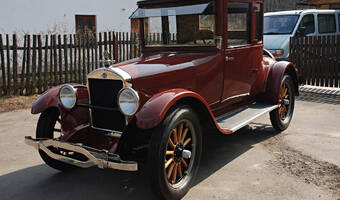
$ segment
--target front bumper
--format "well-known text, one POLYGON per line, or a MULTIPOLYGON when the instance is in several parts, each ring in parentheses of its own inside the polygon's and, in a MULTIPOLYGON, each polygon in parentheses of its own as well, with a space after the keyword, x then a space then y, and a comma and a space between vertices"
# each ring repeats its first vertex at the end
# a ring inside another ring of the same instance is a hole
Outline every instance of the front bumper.
POLYGON ((126 171, 138 171, 138 166, 137 162, 131 161, 124 161, 120 159, 119 155, 113 154, 108 152, 104 150, 100 150, 85 146, 81 144, 77 144, 69 143, 51 139, 33 139, 32 137, 26 136, 25 139, 25 143, 32 146, 38 150, 42 150, 44 152, 50 157, 56 160, 69 164, 83 168, 88 168, 94 166, 101 168, 108 168, 126 171), (69 152, 73 152, 78 153, 86 157, 88 159, 85 161, 76 159, 63 155, 52 152, 48 147, 52 147, 63 150, 69 152))

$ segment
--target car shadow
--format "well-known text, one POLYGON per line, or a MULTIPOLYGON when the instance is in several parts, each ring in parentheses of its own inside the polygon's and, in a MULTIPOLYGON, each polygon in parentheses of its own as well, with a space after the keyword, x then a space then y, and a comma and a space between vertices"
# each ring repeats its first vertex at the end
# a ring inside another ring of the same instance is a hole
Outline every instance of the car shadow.
POLYGON ((340 105, 340 95, 337 93, 334 92, 339 92, 337 91, 328 90, 324 89, 326 91, 324 91, 321 89, 310 92, 311 91, 301 91, 299 97, 297 97, 297 101, 301 101, 318 103, 323 104, 340 105), (334 94, 332 93, 336 93, 334 94))
MULTIPOLYGON (((38 165, 13 172, 0 177, 0 195, 1 199, 46 199, 50 200, 59 199, 131 199, 157 199, 153 194, 149 187, 147 174, 145 170, 137 172, 128 172, 116 171, 108 169, 102 170, 95 168, 74 171, 71 173, 62 173, 54 170, 45 165, 38 165)), ((198 175, 194 184, 197 185, 236 158, 251 149, 256 144, 276 135, 276 131, 266 124, 252 124, 242 129, 233 135, 222 135, 215 133, 206 134, 204 137, 202 158, 198 175)))

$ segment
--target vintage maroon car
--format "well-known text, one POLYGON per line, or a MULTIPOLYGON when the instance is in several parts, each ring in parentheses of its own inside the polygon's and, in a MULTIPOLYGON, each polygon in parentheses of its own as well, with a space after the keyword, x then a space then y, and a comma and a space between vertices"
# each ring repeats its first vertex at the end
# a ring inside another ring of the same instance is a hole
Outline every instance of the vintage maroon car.
POLYGON ((152 188, 160 197, 168 199, 178 199, 184 196, 190 188, 197 173, 202 150, 202 135, 213 129, 223 134, 232 134, 263 114, 270 113, 271 123, 276 130, 283 131, 288 127, 293 115, 295 97, 298 93, 298 81, 297 70, 291 62, 277 62, 267 51, 263 50, 263 0, 146 0, 138 2, 139 7, 130 18, 140 20, 140 45, 142 56, 132 60, 98 69, 88 74, 87 85, 73 84, 65 84, 51 89, 44 93, 32 106, 32 114, 40 114, 36 132, 36 139, 27 136, 25 141, 38 149, 42 158, 49 166, 63 171, 94 166, 131 171, 138 171, 138 164, 146 163, 146 168, 149 172, 152 188), (149 39, 151 35, 158 35, 159 40, 149 39))

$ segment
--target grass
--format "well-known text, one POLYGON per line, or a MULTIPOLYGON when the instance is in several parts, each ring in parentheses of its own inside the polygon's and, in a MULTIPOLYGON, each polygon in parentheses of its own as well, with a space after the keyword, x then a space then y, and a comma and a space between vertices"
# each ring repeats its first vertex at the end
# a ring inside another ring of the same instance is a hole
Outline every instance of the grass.
POLYGON ((31 96, 12 96, 0 97, 0 113, 9 112, 24 109, 30 109, 33 103, 38 97, 40 95, 33 95, 31 96))

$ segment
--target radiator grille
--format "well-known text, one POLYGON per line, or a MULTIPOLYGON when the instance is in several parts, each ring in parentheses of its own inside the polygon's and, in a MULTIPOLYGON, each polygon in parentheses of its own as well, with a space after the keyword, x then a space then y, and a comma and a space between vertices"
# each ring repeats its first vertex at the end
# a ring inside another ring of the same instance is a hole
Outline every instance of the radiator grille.
MULTIPOLYGON (((118 93, 123 87, 123 82, 118 80, 112 80, 92 79, 88 79, 90 95, 91 105, 95 107, 114 108, 118 109, 118 105, 117 100, 118 93)), ((92 125, 96 128, 98 128, 119 131, 123 131, 125 124, 125 116, 118 110, 114 111, 102 110, 104 109, 91 108, 92 120, 92 125)))

